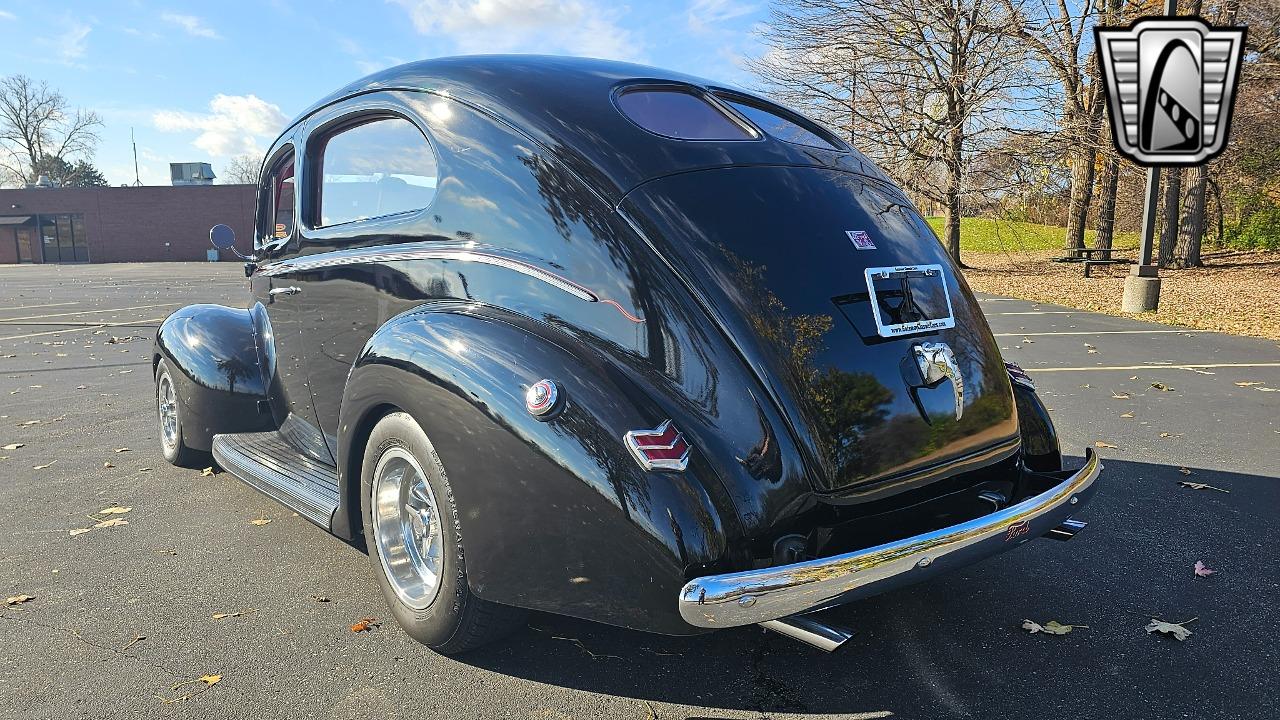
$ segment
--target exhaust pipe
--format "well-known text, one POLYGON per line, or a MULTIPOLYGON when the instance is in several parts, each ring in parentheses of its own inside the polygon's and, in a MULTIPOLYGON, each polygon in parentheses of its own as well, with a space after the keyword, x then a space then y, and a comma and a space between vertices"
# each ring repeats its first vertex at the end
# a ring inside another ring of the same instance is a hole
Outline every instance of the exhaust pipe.
POLYGON ((833 652, 839 648, 855 634, 852 630, 820 621, 812 615, 798 615, 759 623, 764 628, 797 640, 826 652, 833 652))
POLYGON ((1046 533, 1043 537, 1049 538, 1061 541, 1066 541, 1071 539, 1079 532, 1087 526, 1087 522, 1068 518, 1059 525, 1046 533))

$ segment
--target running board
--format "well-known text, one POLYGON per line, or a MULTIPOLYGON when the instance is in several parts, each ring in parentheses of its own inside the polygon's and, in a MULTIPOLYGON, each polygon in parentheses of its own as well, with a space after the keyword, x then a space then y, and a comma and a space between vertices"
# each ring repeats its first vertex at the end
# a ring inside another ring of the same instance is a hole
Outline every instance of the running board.
POLYGON ((245 483, 294 510, 307 519, 327 530, 331 530, 331 522, 339 501, 337 474, 334 468, 309 458, 292 447, 276 431, 255 433, 225 434, 214 435, 212 446, 212 454, 219 465, 245 483))

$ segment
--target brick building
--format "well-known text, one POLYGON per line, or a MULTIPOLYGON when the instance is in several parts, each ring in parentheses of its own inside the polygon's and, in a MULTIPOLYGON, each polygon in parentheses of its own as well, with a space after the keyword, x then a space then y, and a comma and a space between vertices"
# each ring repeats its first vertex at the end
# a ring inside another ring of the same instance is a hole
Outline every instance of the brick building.
MULTIPOLYGON (((197 185, 89 188, 35 188, 0 191, 0 263, 34 263, 174 261, 205 261, 211 248, 208 233, 213 224, 224 223, 234 228, 241 247, 251 247, 256 187, 252 185, 197 185)), ((235 259, 223 252, 222 260, 235 259)))

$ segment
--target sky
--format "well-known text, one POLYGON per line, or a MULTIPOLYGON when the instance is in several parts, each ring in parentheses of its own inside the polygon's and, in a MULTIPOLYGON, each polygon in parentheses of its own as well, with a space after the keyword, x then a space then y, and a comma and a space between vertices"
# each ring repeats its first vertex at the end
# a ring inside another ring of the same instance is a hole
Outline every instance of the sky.
POLYGON ((169 184, 168 163, 209 161, 217 172, 236 154, 263 152, 288 121, 313 102, 357 78, 404 62, 442 56, 494 52, 566 54, 635 61, 742 85, 752 84, 742 59, 760 54, 758 30, 767 17, 768 0, 379 0, 282 0, 201 2, 0 0, 0 76, 23 73, 60 91, 73 106, 97 111, 104 121, 94 162, 113 186, 135 181, 130 129, 135 133, 141 180, 146 185, 169 184))

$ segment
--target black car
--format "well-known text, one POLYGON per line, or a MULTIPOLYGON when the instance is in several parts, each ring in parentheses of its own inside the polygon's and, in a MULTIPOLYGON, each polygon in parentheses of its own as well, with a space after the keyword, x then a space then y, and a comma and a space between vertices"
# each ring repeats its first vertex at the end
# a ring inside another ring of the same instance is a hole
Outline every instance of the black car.
MULTIPOLYGON (((913 204, 874 164, 820 125, 755 95, 683 75, 630 64, 556 57, 444 58, 402 65, 356 82, 309 108, 273 143, 262 170, 246 309, 197 304, 174 313, 158 331, 154 359, 163 452, 172 463, 193 464, 209 450, 223 468, 337 536, 367 550, 394 617, 411 636, 446 654, 470 649, 516 627, 530 608, 669 635, 759 623, 830 650, 848 635, 811 613, 949 570, 1042 536, 1070 538, 1084 523, 1069 519, 1090 496, 1102 466, 1091 452, 1080 470, 1064 471, 1055 431, 1029 377, 1004 361, 970 289, 913 204)), ((228 227, 213 230, 215 245, 233 250, 228 227)))

